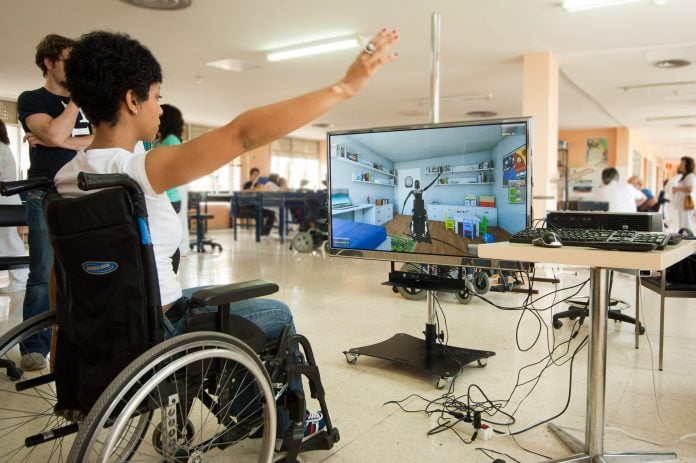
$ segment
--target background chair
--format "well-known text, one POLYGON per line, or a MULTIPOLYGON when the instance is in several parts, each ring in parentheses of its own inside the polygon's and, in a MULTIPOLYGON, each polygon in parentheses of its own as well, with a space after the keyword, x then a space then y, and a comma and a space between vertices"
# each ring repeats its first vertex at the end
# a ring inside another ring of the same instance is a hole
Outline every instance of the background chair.
MULTIPOLYGON (((8 205, 2 204, 0 207, 0 227, 11 227, 26 226, 26 205, 8 205)), ((28 256, 0 256, 0 271, 27 268, 29 265, 29 257, 28 256)), ((14 377, 18 378, 22 375, 15 367, 15 365, 8 361, 0 358, 0 368, 7 369, 9 374, 14 377)))
POLYGON ((473 220, 468 219, 464 219, 462 222, 462 234, 465 239, 467 237, 467 233, 470 234, 471 238, 474 239, 475 237, 475 224, 473 220))
POLYGON ((675 268, 670 267, 676 274, 677 278, 673 278, 672 272, 668 269, 664 271, 660 272, 659 276, 647 277, 643 277, 640 282, 642 286, 659 294, 660 298, 660 317, 659 340, 659 360, 658 365, 660 372, 663 368, 664 327, 665 311, 665 303, 667 298, 696 298, 696 276, 694 272, 696 269, 696 257, 693 255, 686 258, 673 266, 675 268))
POLYGON ((190 241, 190 249, 199 252, 205 252, 205 246, 209 246, 213 250, 217 249, 222 253, 222 246, 211 239, 204 237, 207 230, 207 222, 215 216, 207 211, 207 202, 205 192, 189 192, 188 197, 189 211, 190 209, 189 218, 194 220, 195 226, 195 240, 190 241))
MULTIPOLYGON (((13 205, 0 204, 0 227, 11 227, 26 226, 26 206, 22 204, 11 204, 13 205)), ((23 268, 27 268, 29 265, 29 257, 28 256, 0 256, 0 270, 11 270, 23 268)))
MULTIPOLYGON (((569 301, 571 305, 568 310, 557 313, 553 315, 553 327, 557 329, 563 325, 561 318, 568 318, 572 320, 579 318, 579 324, 583 323, 585 318, 589 316, 589 298, 587 299, 580 299, 569 301)), ((608 318, 615 321, 631 323, 635 325, 639 324, 639 332, 641 335, 645 333, 645 327, 636 319, 625 314, 620 310, 611 308, 618 305, 620 301, 610 298, 608 314, 608 318)), ((611 292, 611 282, 613 282, 613 272, 611 272, 611 279, 609 287, 609 295, 611 292)))
POLYGON ((445 215, 445 221, 444 219, 445 230, 450 230, 455 231, 455 222, 454 218, 450 218, 446 213, 445 215))

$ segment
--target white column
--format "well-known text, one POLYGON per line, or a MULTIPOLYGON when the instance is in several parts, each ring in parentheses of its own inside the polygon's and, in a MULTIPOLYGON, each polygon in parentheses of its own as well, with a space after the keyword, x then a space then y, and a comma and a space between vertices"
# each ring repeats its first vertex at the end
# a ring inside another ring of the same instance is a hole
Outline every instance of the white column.
POLYGON ((533 151, 532 169, 533 189, 533 200, 534 218, 545 218, 547 210, 556 210, 557 190, 557 183, 553 181, 558 178, 557 159, 559 96, 559 78, 558 65, 551 52, 541 52, 524 55, 523 60, 523 116, 534 116, 533 151))

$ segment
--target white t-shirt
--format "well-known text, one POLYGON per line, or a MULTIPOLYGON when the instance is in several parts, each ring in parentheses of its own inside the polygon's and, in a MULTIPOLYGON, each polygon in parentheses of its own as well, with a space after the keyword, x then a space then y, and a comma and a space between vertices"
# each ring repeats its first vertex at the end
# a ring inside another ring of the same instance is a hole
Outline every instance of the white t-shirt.
POLYGON ((150 184, 145 171, 145 153, 135 154, 120 148, 110 148, 108 149, 94 149, 78 152, 76 156, 58 171, 54 180, 58 192, 64 197, 78 197, 91 193, 80 190, 77 185, 77 176, 80 172, 95 173, 125 173, 139 184, 145 196, 149 223, 159 281, 161 304, 166 305, 178 300, 182 294, 180 285, 173 270, 171 258, 178 248, 182 238, 181 224, 166 194, 156 194, 150 184))
MULTIPOLYGON (((15 160, 12 152, 8 145, 0 142, 0 181, 12 181, 16 180, 17 173, 15 160)), ((5 196, 0 196, 0 204, 22 204, 19 195, 5 196)))
POLYGON ((615 180, 606 185, 597 188, 596 201, 609 202, 609 212, 637 212, 637 201, 643 202, 647 199, 644 194, 632 185, 615 180))

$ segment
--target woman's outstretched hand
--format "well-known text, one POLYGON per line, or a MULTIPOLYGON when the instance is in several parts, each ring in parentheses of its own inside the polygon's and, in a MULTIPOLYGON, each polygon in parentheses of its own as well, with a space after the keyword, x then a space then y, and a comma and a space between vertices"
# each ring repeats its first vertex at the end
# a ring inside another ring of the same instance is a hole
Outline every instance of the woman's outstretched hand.
POLYGON ((351 97, 358 93, 379 69, 385 64, 393 61, 398 58, 398 53, 390 53, 389 51, 399 38, 397 30, 389 31, 385 28, 371 39, 357 57, 348 69, 343 79, 336 84, 336 91, 345 95, 351 97))

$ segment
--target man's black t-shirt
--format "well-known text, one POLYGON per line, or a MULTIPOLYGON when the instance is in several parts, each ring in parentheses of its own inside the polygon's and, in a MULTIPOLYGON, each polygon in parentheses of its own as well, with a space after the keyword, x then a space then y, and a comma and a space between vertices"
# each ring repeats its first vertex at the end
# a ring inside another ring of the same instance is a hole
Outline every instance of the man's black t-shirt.
MULTIPOLYGON (((25 122, 26 118, 34 114, 44 113, 53 118, 60 116, 69 102, 69 98, 53 94, 43 87, 36 90, 26 91, 19 96, 17 105, 20 121, 26 133, 30 131, 25 122)), ((27 177, 46 177, 53 179, 58 170, 75 156, 76 151, 62 148, 38 145, 30 149, 30 166, 27 177)), ((81 112, 76 119, 74 128, 71 136, 84 136, 91 134, 91 125, 81 112)))

